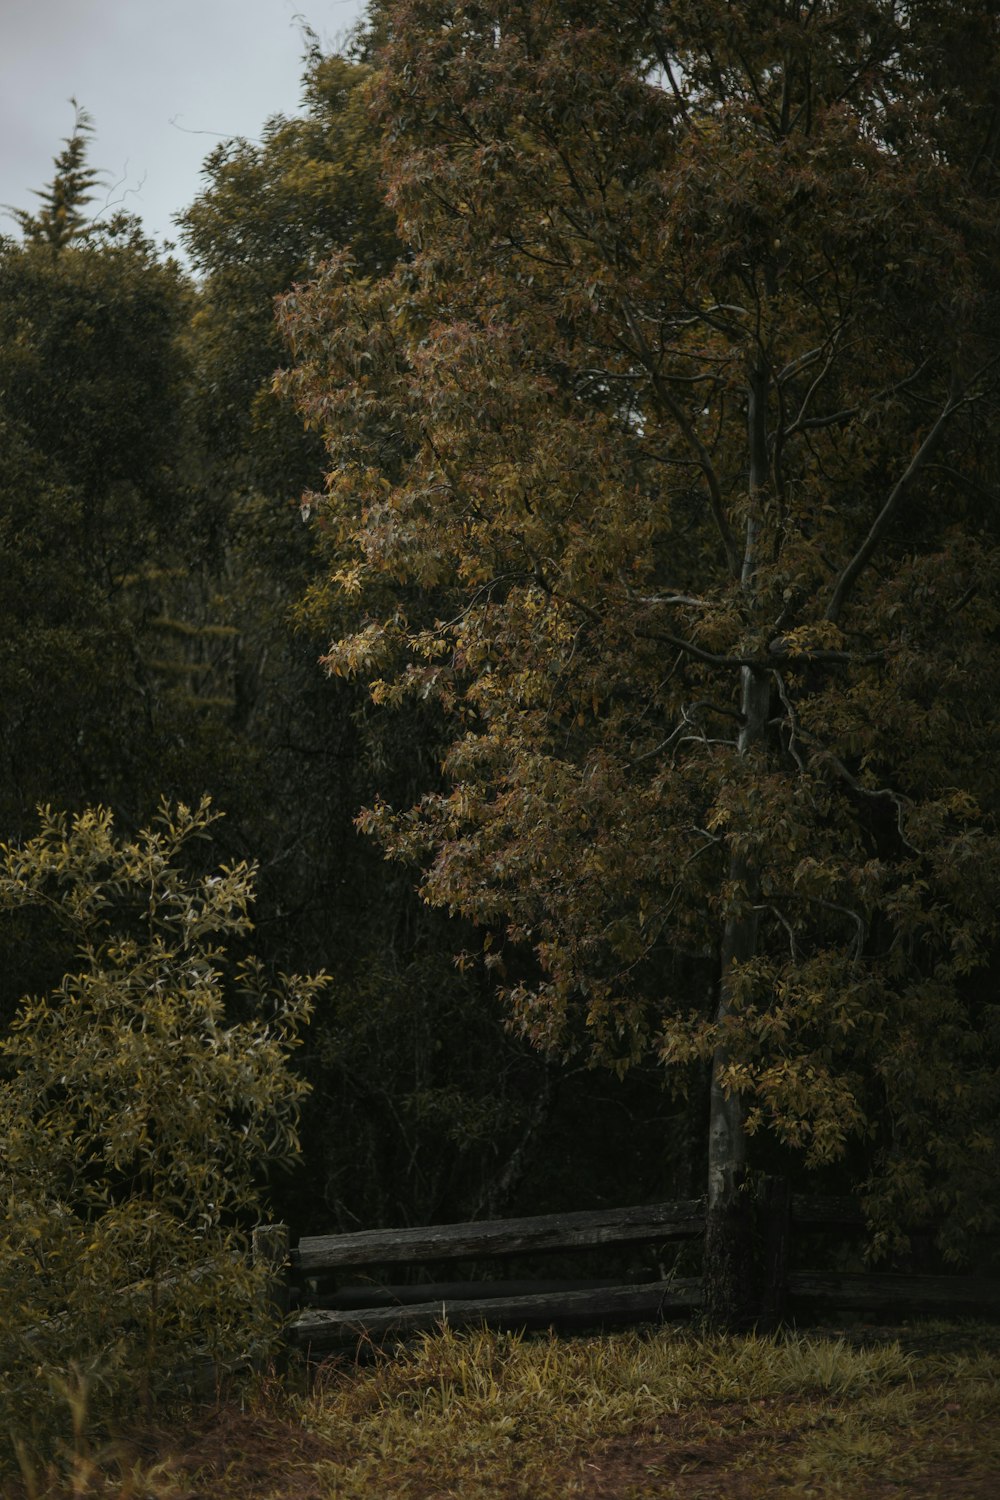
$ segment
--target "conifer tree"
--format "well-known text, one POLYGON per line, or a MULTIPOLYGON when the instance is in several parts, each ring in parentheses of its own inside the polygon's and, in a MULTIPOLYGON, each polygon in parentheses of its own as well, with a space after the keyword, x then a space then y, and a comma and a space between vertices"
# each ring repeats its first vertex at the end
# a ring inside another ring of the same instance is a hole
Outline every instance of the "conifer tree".
POLYGON ((87 165, 87 155, 94 128, 92 116, 72 98, 75 115, 72 134, 64 139, 63 149, 54 159, 55 172, 51 182, 34 193, 43 202, 40 212, 34 215, 25 209, 9 209, 27 241, 48 244, 55 254, 72 242, 86 236, 91 225, 84 212, 85 206, 93 201, 95 188, 100 182, 101 172, 87 165))

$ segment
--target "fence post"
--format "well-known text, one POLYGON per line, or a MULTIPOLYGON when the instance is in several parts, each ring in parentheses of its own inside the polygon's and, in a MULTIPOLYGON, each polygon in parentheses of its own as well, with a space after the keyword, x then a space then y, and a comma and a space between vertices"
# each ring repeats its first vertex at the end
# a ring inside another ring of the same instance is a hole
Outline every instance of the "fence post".
POLYGON ((765 1332, 774 1331, 783 1321, 787 1296, 787 1268, 791 1218, 791 1189, 788 1177, 767 1176, 761 1184, 758 1195, 757 1213, 760 1274, 760 1314, 758 1327, 765 1332))
MULTIPOLYGON (((289 1258, 289 1234, 287 1224, 259 1224, 252 1230, 252 1259, 254 1267, 265 1267, 268 1273, 261 1292, 261 1311, 265 1322, 282 1331, 290 1302, 287 1269, 289 1258)), ((284 1357, 283 1346, 277 1363, 282 1364, 284 1357)))

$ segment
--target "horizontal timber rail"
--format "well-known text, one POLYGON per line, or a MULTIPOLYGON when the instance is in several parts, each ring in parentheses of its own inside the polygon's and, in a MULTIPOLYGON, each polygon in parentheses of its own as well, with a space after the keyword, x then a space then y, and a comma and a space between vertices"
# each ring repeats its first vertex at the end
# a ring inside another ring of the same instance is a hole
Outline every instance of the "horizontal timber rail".
MULTIPOLYGON (((659 1247, 702 1238, 705 1222, 704 1200, 686 1200, 610 1210, 306 1237, 289 1251, 282 1225, 262 1229, 261 1251, 275 1271, 269 1298, 276 1312, 294 1302, 298 1309, 286 1327, 290 1343, 310 1353, 432 1329, 445 1321, 452 1326, 486 1325, 500 1329, 585 1328, 684 1317, 702 1306, 701 1277, 636 1278, 631 1285, 599 1280, 486 1280, 392 1286, 379 1280, 367 1285, 328 1286, 328 1279, 347 1269, 407 1266, 644 1245, 659 1247)), ((771 1179, 759 1199, 764 1257, 759 1268, 761 1323, 771 1327, 791 1315, 836 1312, 1000 1314, 1000 1281, 984 1277, 786 1270, 788 1244, 795 1231, 857 1232, 865 1222, 858 1204, 849 1198, 818 1199, 788 1194, 787 1184, 771 1179)))
POLYGON ((633 1208, 415 1228, 370 1231, 302 1239, 290 1258, 293 1271, 303 1275, 366 1264, 395 1264, 512 1255, 553 1250, 596 1248, 605 1245, 698 1238, 704 1228, 704 1204, 701 1199, 633 1208))
POLYGON ((861 1312, 887 1311, 894 1308, 910 1311, 946 1313, 954 1315, 987 1312, 1000 1313, 1000 1280, 976 1276, 879 1273, 792 1272, 787 1279, 787 1292, 794 1306, 813 1303, 861 1312))
POLYGON ((701 1303, 701 1278, 689 1280, 517 1296, 482 1297, 350 1311, 307 1309, 291 1324, 292 1341, 315 1352, 367 1337, 375 1342, 389 1335, 401 1336, 435 1327, 444 1322, 454 1327, 483 1325, 502 1330, 541 1329, 556 1326, 562 1329, 644 1321, 654 1322, 696 1309, 701 1303))

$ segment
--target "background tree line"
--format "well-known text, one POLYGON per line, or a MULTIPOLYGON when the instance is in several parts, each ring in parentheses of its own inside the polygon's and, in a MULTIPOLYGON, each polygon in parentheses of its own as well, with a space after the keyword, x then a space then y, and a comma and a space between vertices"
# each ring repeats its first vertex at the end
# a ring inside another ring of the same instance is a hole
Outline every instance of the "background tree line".
MULTIPOLYGON (((303 1106, 301 1162, 272 1184, 277 1206, 300 1230, 437 1219, 668 1193, 688 1167, 686 1123, 650 1068, 626 1085, 541 1057, 506 1029, 490 974, 454 961, 474 941, 471 927, 425 908, 407 871, 391 867, 352 820, 376 794, 405 799, 439 772, 441 721, 431 707, 385 723, 357 686, 331 679, 316 665, 333 632, 350 621, 327 597, 335 540, 304 511, 303 495, 323 489, 324 446, 272 387, 273 371, 288 358, 274 320, 274 296, 311 277, 333 248, 350 247, 365 275, 387 273, 402 252, 378 182, 377 135, 362 98, 370 66, 313 50, 305 60, 302 116, 266 122, 260 145, 234 140, 205 161, 205 188, 180 225, 195 275, 155 249, 129 216, 90 217, 100 182, 91 120, 80 110, 36 212, 22 211, 0 249, 0 450, 4 567, 0 590, 0 840, 14 845, 35 833, 40 803, 73 812, 103 804, 126 836, 148 825, 163 797, 195 807, 206 793, 224 817, 213 825, 211 858, 257 861, 254 950, 271 973, 326 970, 332 977, 294 1064, 312 1086, 303 1106)), ((0 1011, 7 1028, 21 997, 56 985, 72 960, 64 935, 33 909, 6 918, 0 1011)))

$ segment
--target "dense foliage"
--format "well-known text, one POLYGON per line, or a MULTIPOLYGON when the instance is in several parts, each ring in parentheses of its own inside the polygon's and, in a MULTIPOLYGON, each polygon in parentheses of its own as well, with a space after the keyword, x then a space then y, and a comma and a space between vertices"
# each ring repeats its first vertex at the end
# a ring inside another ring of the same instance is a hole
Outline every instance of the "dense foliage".
POLYGON ((652 1053, 674 1071, 714 1058, 709 1188, 728 1245, 750 1136, 815 1168, 850 1157, 883 1237, 923 1212, 947 1211, 952 1249, 995 1201, 998 1016, 987 974, 996 940, 997 591, 996 476, 997 340, 995 13, 993 6, 673 3, 447 5, 413 0, 391 8, 377 92, 390 194, 412 255, 388 279, 360 281, 344 256, 284 304, 283 320, 301 358, 289 384, 331 452, 325 522, 342 541, 336 585, 358 616, 327 655, 330 670, 368 682, 376 704, 432 700, 451 720, 446 785, 394 809, 379 800, 365 819, 393 854, 421 863, 425 898, 475 920, 522 1029, 544 1048, 581 1049, 620 1069, 652 1053))
POLYGON ((206 806, 163 808, 157 822, 131 839, 117 838, 110 813, 99 808, 71 819, 45 811, 40 832, 17 846, 0 845, 0 914, 37 910, 66 943, 71 967, 48 993, 23 998, 0 1040, 0 1197, 5 1211, 0 1240, 0 1399, 18 1431, 45 1431, 53 1416, 44 1394, 75 1369, 93 1378, 94 1415, 182 1373, 195 1351, 217 1361, 242 1356, 255 1340, 271 1336, 262 1323, 261 1273, 248 1260, 247 1228, 260 1216, 263 1163, 287 1161, 297 1152, 296 1117, 303 1086, 286 1065, 322 980, 293 977, 271 984, 258 960, 238 951, 248 929, 253 871, 241 864, 202 874, 192 867, 191 844, 204 837, 215 818, 206 806))
POLYGON ((180 443, 179 397, 184 372, 176 343, 187 314, 185 291, 176 267, 158 265, 151 247, 124 223, 114 232, 73 242, 55 253, 45 240, 0 241, 0 495, 4 567, 0 576, 0 692, 4 701, 0 730, 0 822, 7 837, 22 832, 37 800, 73 800, 102 789, 136 816, 169 786, 171 749, 162 733, 156 646, 149 627, 158 610, 162 571, 177 554, 176 539, 184 524, 185 496, 178 465, 180 443), (141 721, 148 732, 140 750, 131 731, 141 721))
POLYGON ((273 295, 312 275, 333 246, 349 248, 360 274, 377 275, 392 266, 401 250, 378 188, 376 138, 363 101, 371 70, 313 53, 306 64, 303 118, 268 121, 260 143, 231 142, 208 156, 205 189, 183 218, 182 236, 202 277, 186 343, 192 363, 190 411, 198 434, 200 474, 220 556, 226 619, 234 628, 232 725, 247 786, 224 800, 241 849, 262 852, 258 920, 279 962, 328 966, 336 978, 315 1019, 301 1064, 316 1088, 306 1107, 304 1179, 311 1183, 308 1203, 292 1201, 289 1216, 311 1215, 315 1227, 458 1217, 506 1207, 522 1173, 518 1163, 553 1103, 545 1065, 505 1033, 488 977, 456 972, 451 956, 470 936, 418 902, 408 873, 387 869, 378 850, 357 834, 353 817, 377 791, 411 797, 439 758, 436 719, 421 710, 391 724, 372 713, 362 688, 330 681, 316 668, 332 624, 324 584, 335 561, 334 541, 312 512, 312 495, 322 488, 326 454, 317 435, 305 432, 291 404, 272 390, 273 370, 286 356, 273 316, 273 295))

